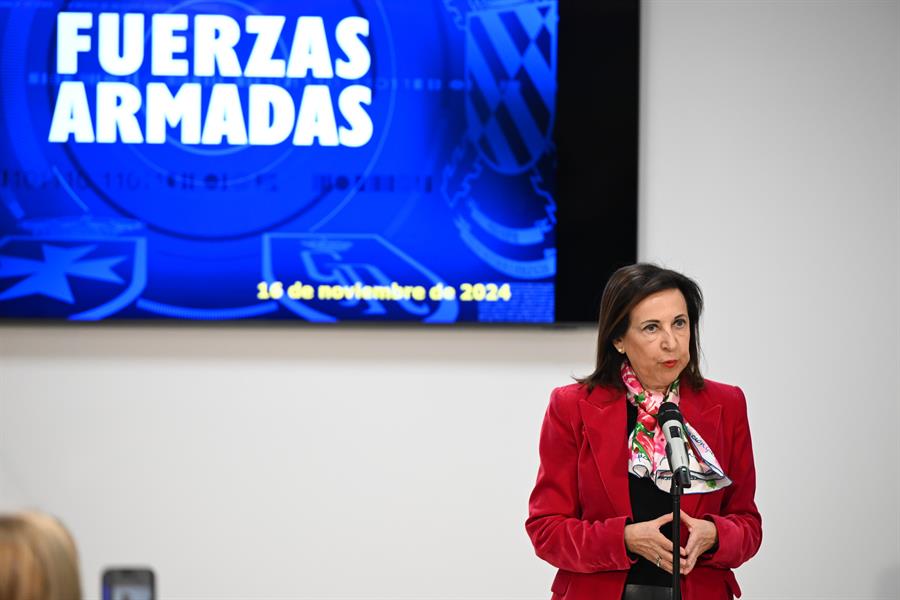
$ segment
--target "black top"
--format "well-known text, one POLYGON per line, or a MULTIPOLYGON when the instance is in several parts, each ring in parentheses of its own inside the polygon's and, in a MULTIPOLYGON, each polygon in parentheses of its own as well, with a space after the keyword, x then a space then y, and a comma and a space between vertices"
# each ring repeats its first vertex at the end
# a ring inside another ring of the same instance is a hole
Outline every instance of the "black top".
MULTIPOLYGON (((661 490, 647 477, 640 478, 629 473, 629 491, 634 523, 648 521, 672 512, 672 499, 671 495, 661 490)), ((629 554, 633 558, 637 558, 637 562, 633 564, 629 571, 626 583, 633 584, 672 587, 672 575, 640 556, 629 554)), ((637 408, 627 401, 627 436, 633 431, 637 420, 637 408)), ((663 526, 660 530, 663 535, 671 540, 672 527, 670 523, 663 526)))

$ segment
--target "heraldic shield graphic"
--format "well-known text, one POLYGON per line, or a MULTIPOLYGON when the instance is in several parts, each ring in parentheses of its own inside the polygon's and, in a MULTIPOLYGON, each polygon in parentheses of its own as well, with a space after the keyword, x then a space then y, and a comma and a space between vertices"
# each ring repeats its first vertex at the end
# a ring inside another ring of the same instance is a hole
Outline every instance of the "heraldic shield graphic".
POLYGON ((484 2, 467 14, 466 57, 467 95, 466 110, 469 138, 486 162, 497 172, 508 174, 520 173, 531 167, 547 150, 552 132, 555 109, 557 55, 557 2, 525 2, 514 4, 507 2, 484 2))
POLYGON ((146 283, 146 241, 142 238, 126 237, 11 236, 0 239, 0 314, 9 317, 37 316, 73 320, 100 320, 120 312, 134 302, 142 292, 146 283))
POLYGON ((333 322, 347 320, 368 321, 420 321, 428 323, 448 323, 457 320, 459 308, 456 300, 435 300, 426 293, 433 287, 446 284, 437 275, 380 236, 367 234, 306 234, 277 233, 263 235, 262 272, 265 286, 277 286, 270 296, 296 315, 310 322, 333 322))
MULTIPOLYGON (((555 152, 552 137, 555 118, 558 21, 557 1, 501 0, 469 0, 465 17, 466 133, 444 169, 441 190, 454 213, 454 221, 462 241, 484 264, 508 277, 535 283, 521 284, 523 290, 549 298, 553 295, 553 277, 556 273, 555 227, 556 223, 555 178, 555 152), (504 189, 517 191, 515 205, 504 201, 504 189)), ((548 307, 537 320, 553 321, 552 299, 548 307)))

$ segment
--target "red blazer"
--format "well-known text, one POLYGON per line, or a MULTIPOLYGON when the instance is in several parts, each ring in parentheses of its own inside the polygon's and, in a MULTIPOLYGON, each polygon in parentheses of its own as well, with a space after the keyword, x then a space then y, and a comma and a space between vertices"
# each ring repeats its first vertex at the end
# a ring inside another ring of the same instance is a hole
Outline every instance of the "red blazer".
MULTIPOLYGON (((538 556, 559 569, 551 587, 553 600, 620 600, 631 561, 624 546, 624 527, 632 518, 627 470, 626 400, 624 391, 598 386, 589 395, 585 386, 573 384, 553 390, 540 436, 540 468, 530 500, 526 528, 538 556)), ((691 516, 713 520, 718 530, 718 548, 714 554, 702 556, 690 574, 682 579, 683 600, 728 600, 741 593, 732 571, 757 553, 762 537, 761 518, 754 501, 756 478, 744 395, 739 388, 707 380, 703 390, 695 391, 688 385, 682 385, 680 407, 684 417, 709 445, 733 485, 711 493, 683 495, 681 509, 691 516)), ((682 545, 686 544, 687 530, 681 527, 682 545)))

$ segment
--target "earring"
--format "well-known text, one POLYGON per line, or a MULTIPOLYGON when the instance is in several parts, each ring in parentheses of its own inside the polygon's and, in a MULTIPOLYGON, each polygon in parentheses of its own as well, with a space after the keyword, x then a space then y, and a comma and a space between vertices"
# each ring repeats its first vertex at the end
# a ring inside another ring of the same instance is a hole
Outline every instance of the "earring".
POLYGON ((625 352, 624 348, 621 347, 617 348, 617 349, 620 354, 624 354, 625 352))

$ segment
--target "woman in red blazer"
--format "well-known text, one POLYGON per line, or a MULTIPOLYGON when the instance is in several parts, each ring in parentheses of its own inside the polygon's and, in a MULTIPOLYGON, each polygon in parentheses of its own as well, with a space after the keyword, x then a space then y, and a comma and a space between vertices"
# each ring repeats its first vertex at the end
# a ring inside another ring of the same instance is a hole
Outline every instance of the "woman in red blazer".
POLYGON ((667 493, 671 477, 655 415, 661 401, 676 401, 682 413, 690 446, 692 485, 681 498, 681 589, 684 600, 728 600, 742 593, 731 571, 756 554, 761 542, 761 518, 754 501, 755 472, 745 400, 741 389, 702 378, 699 368, 698 325, 703 299, 697 284, 681 274, 644 263, 621 268, 610 278, 601 301, 597 369, 582 381, 553 390, 541 431, 539 475, 530 499, 526 528, 538 556, 559 569, 552 585, 553 600, 652 600, 671 597, 672 545, 664 533, 672 518, 671 498, 667 493))

